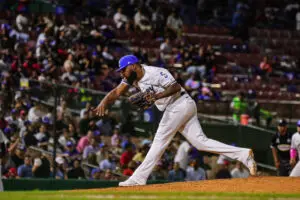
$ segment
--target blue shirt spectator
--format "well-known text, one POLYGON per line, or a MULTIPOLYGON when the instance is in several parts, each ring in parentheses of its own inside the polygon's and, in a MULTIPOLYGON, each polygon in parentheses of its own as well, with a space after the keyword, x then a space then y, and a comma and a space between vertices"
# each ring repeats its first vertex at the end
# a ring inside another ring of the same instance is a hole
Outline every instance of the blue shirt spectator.
POLYGON ((31 158, 28 156, 26 156, 24 160, 24 164, 18 167, 18 168, 17 172, 19 177, 24 178, 31 178, 33 176, 32 171, 31 158))
POLYGON ((185 176, 183 171, 179 168, 179 163, 175 162, 177 163, 174 163, 173 170, 169 171, 168 177, 168 181, 176 182, 177 181, 184 181, 185 176))

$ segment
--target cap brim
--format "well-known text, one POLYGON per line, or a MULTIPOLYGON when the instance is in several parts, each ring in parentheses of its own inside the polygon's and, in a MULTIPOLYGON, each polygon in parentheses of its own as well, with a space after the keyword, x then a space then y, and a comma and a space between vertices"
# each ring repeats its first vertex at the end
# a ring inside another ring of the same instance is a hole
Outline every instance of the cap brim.
POLYGON ((280 124, 277 126, 287 126, 287 124, 280 124))
POLYGON ((126 68, 127 66, 124 67, 120 68, 119 68, 115 71, 119 72, 126 68))
POLYGON ((131 63, 127 65, 117 69, 116 71, 118 72, 122 70, 131 65, 137 64, 139 62, 133 62, 135 63, 131 63))

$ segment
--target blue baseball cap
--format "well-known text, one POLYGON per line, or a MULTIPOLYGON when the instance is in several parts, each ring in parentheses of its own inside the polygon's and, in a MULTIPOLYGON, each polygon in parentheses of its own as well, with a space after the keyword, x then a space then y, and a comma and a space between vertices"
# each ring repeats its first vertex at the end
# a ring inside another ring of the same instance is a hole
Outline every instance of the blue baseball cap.
POLYGON ((139 60, 136 56, 132 55, 125 55, 127 56, 123 56, 119 61, 119 69, 117 69, 118 72, 122 70, 128 66, 131 65, 135 64, 139 62, 139 60))
POLYGON ((93 135, 96 136, 100 136, 101 134, 102 133, 98 130, 97 130, 93 132, 93 135))
POLYGON ((73 142, 71 141, 67 141, 66 146, 69 147, 73 146, 73 142))
POLYGON ((299 128, 300 126, 300 120, 298 120, 297 125, 299 128))

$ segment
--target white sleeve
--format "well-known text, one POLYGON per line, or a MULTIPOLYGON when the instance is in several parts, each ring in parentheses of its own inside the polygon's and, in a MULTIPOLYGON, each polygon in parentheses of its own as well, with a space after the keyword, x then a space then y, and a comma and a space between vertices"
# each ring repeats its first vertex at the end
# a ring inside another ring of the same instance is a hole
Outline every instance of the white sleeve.
POLYGON ((1 129, 0 132, 0 143, 5 143, 6 145, 9 141, 1 129))
POLYGON ((296 140, 295 142, 296 138, 295 139, 296 134, 295 133, 292 137, 291 144, 291 148, 296 149, 296 143, 295 145, 296 140))
POLYGON ((1 129, 0 131, 0 143, 4 143, 4 135, 1 129))
POLYGON ((35 158, 34 161, 34 166, 38 166, 38 167, 42 165, 42 162, 40 158, 35 158))
POLYGON ((172 75, 168 70, 161 68, 162 69, 158 70, 159 74, 158 76, 159 82, 160 85, 165 88, 175 83, 176 83, 176 81, 172 75))
POLYGON ((188 152, 190 148, 190 146, 187 142, 184 147, 185 152, 188 152))

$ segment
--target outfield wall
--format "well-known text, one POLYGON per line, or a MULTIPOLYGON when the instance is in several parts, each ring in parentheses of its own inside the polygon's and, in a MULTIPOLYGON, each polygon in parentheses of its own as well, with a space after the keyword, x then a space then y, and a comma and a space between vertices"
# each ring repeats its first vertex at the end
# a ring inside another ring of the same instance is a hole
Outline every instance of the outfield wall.
MULTIPOLYGON (((114 187, 118 186, 118 181, 88 180, 67 180, 45 179, 4 179, 3 182, 5 191, 16 191, 47 190, 61 190, 82 189, 103 188, 114 187)), ((168 181, 150 181, 149 184, 165 183, 168 181)))

